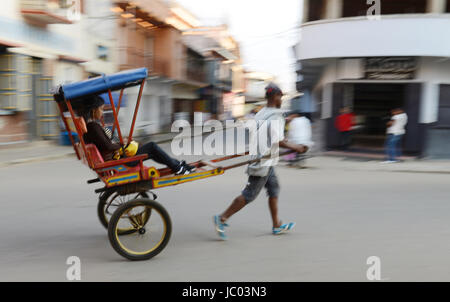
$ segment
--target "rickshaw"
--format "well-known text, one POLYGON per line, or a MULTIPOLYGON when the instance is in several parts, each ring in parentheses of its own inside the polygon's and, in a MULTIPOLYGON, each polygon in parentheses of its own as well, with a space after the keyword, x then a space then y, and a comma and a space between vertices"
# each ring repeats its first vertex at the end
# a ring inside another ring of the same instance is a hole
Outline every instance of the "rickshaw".
POLYGON ((102 182, 104 186, 94 191, 99 195, 97 211, 100 222, 108 231, 109 241, 116 252, 129 260, 147 260, 159 254, 166 246, 171 236, 172 228, 170 216, 164 207, 157 200, 157 196, 152 190, 221 175, 227 170, 247 164, 251 161, 236 164, 221 168, 217 163, 238 157, 247 155, 248 153, 232 155, 208 161, 202 160, 189 164, 196 167, 196 172, 186 175, 173 175, 169 168, 158 169, 152 166, 148 167, 143 164, 148 155, 138 155, 105 162, 96 146, 92 144, 86 144, 83 137, 87 130, 83 117, 77 115, 75 109, 86 105, 86 97, 107 93, 114 117, 113 133, 116 132, 122 146, 126 146, 133 138, 133 132, 145 82, 148 75, 146 68, 140 68, 109 75, 104 75, 79 82, 61 85, 54 92, 54 99, 57 103, 61 117, 78 159, 96 173, 97 177, 86 182, 90 184, 102 182), (118 120, 118 116, 125 88, 140 86, 131 125, 126 144, 118 120), (121 91, 116 109, 112 95, 112 91, 121 91), (130 167, 126 163, 139 162, 138 166, 130 167), (78 134, 78 141, 72 134, 71 127, 78 134))

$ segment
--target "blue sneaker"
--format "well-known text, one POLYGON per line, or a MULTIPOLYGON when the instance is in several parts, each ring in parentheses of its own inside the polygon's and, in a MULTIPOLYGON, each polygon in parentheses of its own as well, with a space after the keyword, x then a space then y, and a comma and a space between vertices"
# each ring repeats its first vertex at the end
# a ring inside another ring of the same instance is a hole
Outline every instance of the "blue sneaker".
POLYGON ((295 222, 290 222, 292 223, 282 224, 280 227, 276 228, 272 228, 272 231, 273 235, 278 235, 286 232, 289 231, 294 228, 296 224, 295 222))
POLYGON ((227 240, 227 237, 225 233, 225 227, 228 227, 229 225, 225 223, 222 223, 219 215, 215 215, 213 218, 213 222, 215 226, 215 229, 217 233, 222 240, 227 240))

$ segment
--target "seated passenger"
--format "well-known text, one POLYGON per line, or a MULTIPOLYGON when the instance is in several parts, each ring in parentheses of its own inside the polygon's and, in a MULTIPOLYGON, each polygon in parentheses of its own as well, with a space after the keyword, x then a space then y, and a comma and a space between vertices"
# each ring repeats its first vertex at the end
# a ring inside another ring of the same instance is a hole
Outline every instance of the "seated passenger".
MULTIPOLYGON (((104 101, 98 95, 84 100, 85 105, 82 111, 78 110, 78 114, 85 119, 87 132, 83 137, 87 144, 91 143, 95 145, 103 157, 104 161, 109 161, 115 159, 119 159, 125 152, 125 155, 130 156, 146 154, 148 158, 165 165, 171 169, 174 174, 179 175, 185 175, 191 173, 195 170, 195 167, 189 165, 184 161, 179 161, 171 157, 165 152, 154 142, 150 142, 144 145, 137 147, 137 142, 132 142, 129 148, 122 148, 117 138, 113 136, 112 131, 108 128, 103 128, 100 122, 103 115, 104 101)), ((140 161, 134 161, 136 162, 127 163, 126 166, 134 167, 138 165, 140 161)))

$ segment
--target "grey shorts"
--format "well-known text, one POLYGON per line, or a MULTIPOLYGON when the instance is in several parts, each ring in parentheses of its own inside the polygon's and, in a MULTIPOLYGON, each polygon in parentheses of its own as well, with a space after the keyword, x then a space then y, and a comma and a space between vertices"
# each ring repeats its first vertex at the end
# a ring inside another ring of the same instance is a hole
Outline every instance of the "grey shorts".
POLYGON ((272 198, 273 197, 278 197, 280 189, 279 185, 278 180, 273 167, 271 167, 267 176, 262 177, 254 176, 249 176, 247 185, 242 192, 242 196, 243 195, 247 204, 251 202, 256 199, 263 187, 266 187, 267 195, 272 198))

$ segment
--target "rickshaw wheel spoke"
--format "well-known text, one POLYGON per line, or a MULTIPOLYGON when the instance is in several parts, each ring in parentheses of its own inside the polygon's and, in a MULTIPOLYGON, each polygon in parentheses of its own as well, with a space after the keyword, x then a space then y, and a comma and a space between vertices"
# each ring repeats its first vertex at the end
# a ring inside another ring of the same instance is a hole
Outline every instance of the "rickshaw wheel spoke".
MULTIPOLYGON (((117 209, 122 205, 126 203, 130 200, 138 198, 148 198, 148 194, 145 192, 135 193, 127 195, 121 195, 116 192, 104 193, 106 194, 101 195, 97 209, 99 219, 102 225, 107 229, 111 217, 117 209)), ((132 234, 138 230, 134 227, 131 226, 127 228, 120 228, 119 230, 120 234, 132 234)), ((148 221, 151 214, 151 210, 146 213, 142 216, 143 221, 148 221)), ((128 219, 126 216, 122 218, 128 219)))
POLYGON ((130 201, 118 208, 111 218, 108 228, 108 235, 112 246, 122 256, 130 260, 146 260, 153 257, 162 251, 169 241, 171 233, 171 220, 166 210, 158 203, 152 200, 143 198, 130 201), (119 224, 124 221, 124 216, 128 217, 128 222, 137 228, 136 233, 128 236, 121 235, 119 232, 119 224), (147 217, 148 210, 152 211, 152 222, 150 223, 147 217), (134 209, 137 213, 133 214, 134 209))

